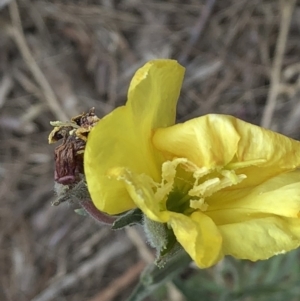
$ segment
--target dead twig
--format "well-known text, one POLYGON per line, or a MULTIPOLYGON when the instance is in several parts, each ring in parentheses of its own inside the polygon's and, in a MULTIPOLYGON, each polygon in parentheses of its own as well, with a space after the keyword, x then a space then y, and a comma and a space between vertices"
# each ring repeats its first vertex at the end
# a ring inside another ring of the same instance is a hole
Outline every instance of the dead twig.
POLYGON ((276 44, 275 55, 271 71, 270 86, 266 104, 261 121, 261 125, 266 128, 269 128, 271 123, 272 118, 276 105, 276 101, 280 84, 281 71, 286 44, 292 15, 296 1, 297 0, 280 0, 282 7, 282 13, 279 33, 276 44))
POLYGON ((11 90, 13 86, 13 81, 11 76, 9 75, 5 75, 1 81, 0 84, 0 108, 4 105, 7 96, 11 90))
POLYGON ((214 0, 207 0, 203 10, 201 11, 196 23, 194 27, 191 32, 190 38, 182 52, 179 56, 178 61, 184 65, 186 64, 186 62, 187 58, 192 49, 192 48, 198 40, 202 33, 210 15, 212 11, 216 1, 214 0))
POLYGON ((117 296, 122 290, 130 285, 140 274, 145 267, 146 263, 142 260, 139 261, 139 262, 134 265, 123 274, 111 283, 107 288, 100 292, 95 296, 91 299, 88 301, 108 301, 113 300, 113 298, 117 296))
POLYGON ((8 31, 13 38, 19 49, 24 61, 31 72, 36 81, 40 86, 50 109, 55 116, 59 120, 68 120, 68 116, 66 115, 55 94, 49 83, 35 60, 29 48, 27 43, 23 32, 21 20, 18 7, 16 1, 12 1, 9 5, 9 9, 12 22, 12 27, 8 27, 8 31))
POLYGON ((112 242, 111 244, 104 247, 97 253, 95 255, 79 266, 79 268, 68 274, 58 279, 38 295, 30 301, 48 301, 55 300, 62 290, 70 287, 76 283, 80 280, 85 278, 96 269, 103 268, 113 259, 127 252, 131 247, 129 241, 124 238, 117 241, 112 242))

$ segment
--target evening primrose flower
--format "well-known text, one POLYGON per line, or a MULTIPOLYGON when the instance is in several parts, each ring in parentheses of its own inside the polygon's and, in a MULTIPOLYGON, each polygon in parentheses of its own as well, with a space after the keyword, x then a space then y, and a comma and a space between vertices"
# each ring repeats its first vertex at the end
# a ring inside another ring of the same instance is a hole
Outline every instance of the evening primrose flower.
POLYGON ((264 259, 297 248, 300 243, 300 221, 299 217, 300 201, 300 143, 279 134, 245 122, 230 116, 211 114, 197 118, 175 125, 176 106, 185 69, 174 60, 155 60, 148 63, 136 72, 130 85, 127 104, 116 109, 99 121, 89 134, 84 157, 84 167, 88 188, 93 202, 98 209, 111 215, 120 214, 136 207, 140 208, 148 219, 165 225, 172 230, 177 240, 198 266, 203 268, 212 266, 226 255, 254 261, 264 259))

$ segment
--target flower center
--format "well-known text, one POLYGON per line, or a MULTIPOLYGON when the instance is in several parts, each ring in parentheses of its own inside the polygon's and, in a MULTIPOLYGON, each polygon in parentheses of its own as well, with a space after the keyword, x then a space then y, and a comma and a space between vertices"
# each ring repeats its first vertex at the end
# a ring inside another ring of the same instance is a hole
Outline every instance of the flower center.
POLYGON ((191 162, 184 158, 178 158, 171 161, 164 162, 162 168, 162 182, 157 188, 156 194, 159 200, 163 200, 163 195, 167 196, 165 208, 171 211, 184 213, 188 214, 196 210, 206 211, 210 205, 206 202, 206 198, 219 191, 225 188, 238 184, 247 177, 243 174, 237 175, 235 171, 219 167, 210 169, 205 167, 200 168, 191 162))

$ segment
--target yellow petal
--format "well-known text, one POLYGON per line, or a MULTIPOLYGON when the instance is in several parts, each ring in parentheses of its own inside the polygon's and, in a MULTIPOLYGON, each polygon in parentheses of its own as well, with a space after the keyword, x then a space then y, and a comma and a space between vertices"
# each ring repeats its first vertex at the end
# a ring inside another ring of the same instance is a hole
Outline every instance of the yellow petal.
POLYGON ((300 166, 300 142, 291 139, 279 134, 245 122, 231 116, 211 114, 188 121, 182 124, 178 124, 167 128, 156 130, 153 137, 153 143, 156 148, 161 151, 169 158, 177 157, 181 157, 189 159, 200 167, 206 167, 210 168, 226 166, 228 163, 228 168, 239 168, 239 174, 245 174, 248 178, 230 189, 237 189, 237 187, 247 187, 258 184, 282 172, 292 170, 300 166))
POLYGON ((191 216, 187 216, 178 213, 170 212, 170 219, 169 223, 173 230, 177 240, 196 263, 199 267, 204 268, 210 267, 219 261, 223 257, 222 248, 222 237, 218 229, 211 218, 200 212, 194 212, 191 216))
POLYGON ((132 208, 135 206, 125 188, 123 183, 107 177, 109 170, 115 167, 126 167, 135 172, 147 174, 156 180, 160 180, 160 165, 162 161, 160 154, 153 149, 151 142, 152 130, 158 127, 165 127, 174 123, 176 106, 184 73, 184 69, 174 60, 156 60, 148 63, 137 72, 131 82, 128 94, 128 101, 126 106, 118 108, 102 119, 98 123, 91 131, 89 135, 84 156, 84 165, 88 188, 95 206, 102 211, 112 214, 116 214, 132 208))
POLYGON ((236 152, 240 137, 236 131, 232 123, 227 121, 227 119, 220 115, 206 115, 206 116, 190 120, 182 124, 178 124, 164 129, 159 129, 155 131, 153 138, 154 146, 160 150, 171 156, 182 157, 188 159, 200 167, 224 166, 232 160, 236 152))
POLYGON ((272 256, 286 252, 296 248, 300 245, 300 219, 286 218, 273 216, 272 217, 257 219, 239 223, 230 224, 219 226, 219 229, 223 237, 223 250, 224 254, 233 256, 242 259, 248 259, 253 261, 267 259, 272 256))
POLYGON ((300 210, 300 170, 286 173, 277 176, 255 187, 246 189, 240 189, 229 191, 218 192, 205 200, 208 204, 208 210, 205 212, 214 220, 217 225, 231 224, 258 218, 267 217, 273 215, 288 217, 298 218, 300 210))
POLYGON ((147 134, 147 138, 149 138, 149 130, 155 129, 159 127, 166 127, 174 124, 175 122, 177 101, 179 96, 184 74, 184 68, 174 60, 157 60, 149 62, 143 67, 137 71, 131 82, 128 93, 128 99, 126 106, 131 113, 135 126, 140 133, 147 134))

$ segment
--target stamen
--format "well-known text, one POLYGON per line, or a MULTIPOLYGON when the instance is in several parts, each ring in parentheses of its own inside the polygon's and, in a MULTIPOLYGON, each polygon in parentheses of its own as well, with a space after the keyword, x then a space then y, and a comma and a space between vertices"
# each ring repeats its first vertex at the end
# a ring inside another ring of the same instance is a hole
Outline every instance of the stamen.
POLYGON ((209 196, 214 193, 217 189, 221 181, 219 178, 212 178, 214 179, 210 179, 198 185, 197 180, 196 180, 193 188, 189 191, 189 195, 192 196, 201 196, 205 197, 209 196))
POLYGON ((208 207, 208 206, 207 202, 206 204, 204 198, 202 198, 198 200, 190 200, 190 207, 194 209, 200 209, 202 211, 206 211, 208 207))
POLYGON ((208 206, 204 201, 206 197, 208 197, 224 188, 229 187, 235 185, 239 183, 247 177, 243 174, 237 176, 234 170, 220 169, 216 168, 209 171, 203 173, 203 169, 199 169, 194 172, 193 176, 195 180, 193 187, 189 192, 189 196, 198 197, 199 199, 190 200, 190 207, 193 209, 199 209, 203 211, 207 210, 208 206), (217 172, 223 177, 214 177, 206 180, 199 184, 202 178, 198 175, 204 174, 206 175, 210 173, 213 177, 217 172))
POLYGON ((252 160, 240 162, 229 163, 226 167, 226 168, 231 170, 235 170, 248 167, 251 166, 258 166, 266 162, 268 160, 264 159, 255 159, 257 160, 252 160))
POLYGON ((243 174, 239 175, 235 175, 235 177, 225 178, 221 179, 220 185, 218 187, 218 191, 224 188, 229 187, 233 185, 235 185, 239 183, 243 180, 247 178, 247 176, 243 174))

